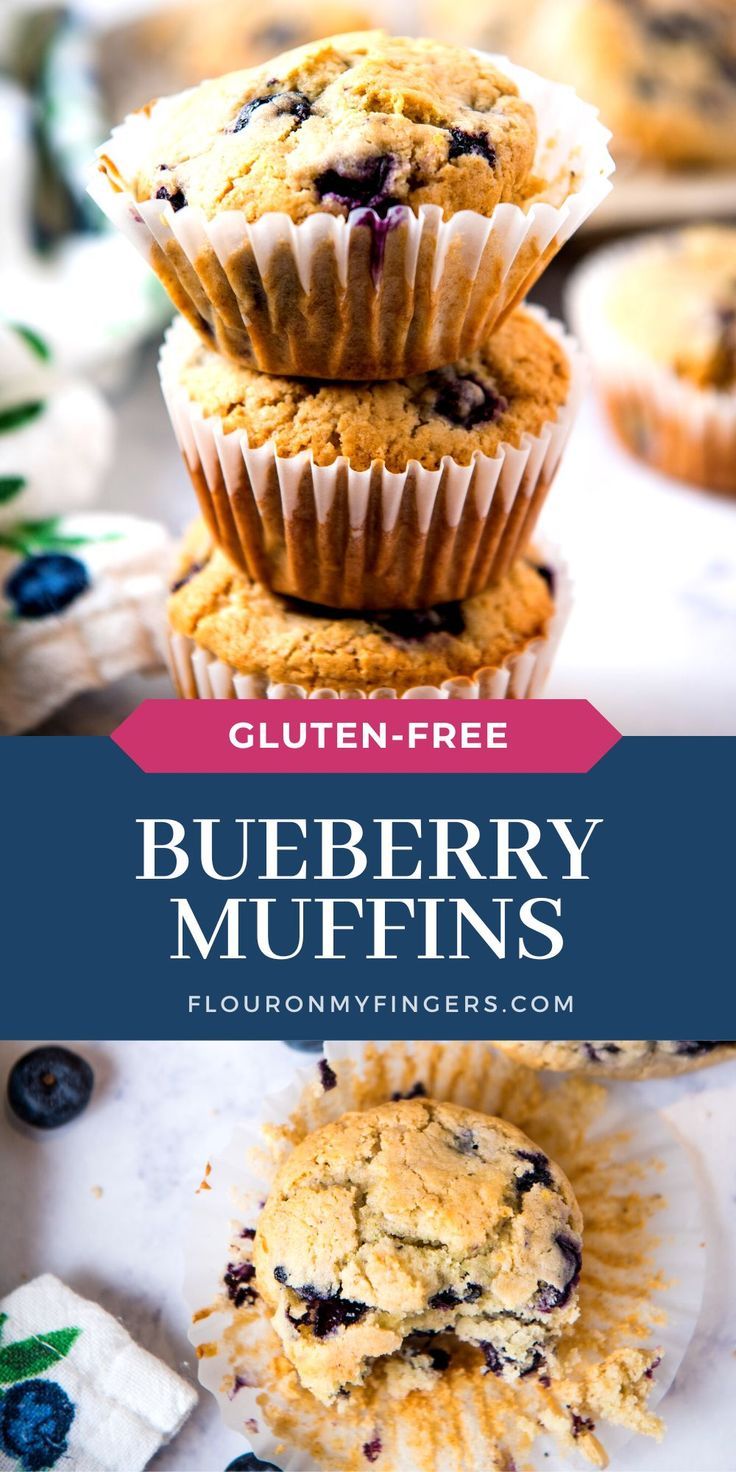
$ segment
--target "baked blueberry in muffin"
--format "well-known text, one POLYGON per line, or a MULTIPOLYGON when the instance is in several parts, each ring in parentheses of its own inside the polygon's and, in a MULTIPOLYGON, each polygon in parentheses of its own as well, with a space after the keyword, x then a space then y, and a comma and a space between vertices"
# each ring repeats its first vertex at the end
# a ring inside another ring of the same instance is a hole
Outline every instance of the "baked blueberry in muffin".
POLYGON ((327 1405, 365 1380, 376 1360, 383 1360, 386 1375, 414 1376, 417 1388, 431 1388, 432 1379, 446 1368, 459 1340, 480 1350, 479 1370, 513 1380, 539 1372, 547 1363, 563 1328, 577 1317, 577 1288, 582 1264, 581 1217, 571 1187, 558 1167, 512 1125, 460 1107, 417 1097, 342 1116, 300 1142, 279 1170, 258 1225, 254 1248, 259 1288, 271 1311, 273 1324, 302 1384, 327 1405))

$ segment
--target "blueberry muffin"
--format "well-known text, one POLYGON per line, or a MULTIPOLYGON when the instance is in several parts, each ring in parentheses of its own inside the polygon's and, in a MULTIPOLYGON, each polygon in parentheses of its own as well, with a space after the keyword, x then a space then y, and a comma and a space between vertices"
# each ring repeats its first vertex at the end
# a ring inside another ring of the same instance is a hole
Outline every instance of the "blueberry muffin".
POLYGON ((722 492, 736 493, 736 227, 703 225, 676 232, 642 237, 632 243, 602 251, 582 267, 570 290, 570 312, 592 357, 613 425, 628 448, 664 472, 722 492))
POLYGON ((279 378, 254 372, 207 348, 180 318, 162 354, 161 378, 173 424, 202 509, 214 537, 233 562, 255 579, 282 593, 342 608, 424 607, 471 595, 501 577, 527 546, 572 423, 581 379, 578 354, 556 325, 520 308, 476 353, 455 365, 405 380, 362 383, 279 378))
POLYGON ((668 166, 732 166, 736 161, 736 9, 731 0, 701 0, 696 6, 673 0, 551 0, 540 9, 531 36, 531 65, 543 60, 550 73, 572 83, 582 95, 597 105, 614 135, 614 152, 668 166))
POLYGON ((264 372, 338 379, 397 378, 453 362, 471 350, 526 292, 548 261, 606 191, 610 166, 603 132, 589 110, 552 85, 522 74, 534 104, 489 57, 426 40, 389 37, 381 32, 358 32, 320 41, 150 105, 129 118, 98 153, 98 171, 90 192, 147 256, 176 304, 209 345, 264 372))
POLYGON ((336 692, 346 696, 419 694, 442 686, 447 694, 525 698, 540 692, 560 634, 565 594, 556 592, 556 574, 548 567, 520 559, 503 581, 474 598, 417 612, 347 614, 279 596, 238 571, 212 543, 206 528, 199 522, 188 534, 168 606, 172 668, 178 693, 185 698, 320 694, 336 692))
POLYGON ((286 213, 295 223, 321 211, 345 217, 361 205, 383 216, 391 205, 439 204, 447 215, 470 207, 488 216, 499 202, 521 203, 530 191, 536 144, 535 116, 513 82, 489 62, 470 52, 428 41, 393 38, 379 32, 359 32, 329 39, 283 54, 259 67, 205 82, 194 90, 155 102, 145 110, 149 125, 142 132, 140 157, 125 182, 137 200, 168 199, 176 210, 192 204, 209 219, 222 210, 238 210, 250 222, 271 210, 286 213))
POLYGON ((573 1041, 523 1041, 500 1042, 495 1045, 518 1061, 534 1068, 595 1074, 602 1077, 640 1079, 677 1075, 719 1062, 736 1058, 736 1042, 692 1041, 573 1041))
POLYGON ((185 4, 168 5, 106 31, 100 41, 99 66, 105 95, 113 117, 121 117, 161 93, 178 91, 235 69, 257 66, 278 53, 336 33, 362 29, 370 23, 366 12, 348 0, 270 0, 266 9, 244 7, 243 0, 188 0, 185 4))
POLYGON ((426 1389, 449 1356, 445 1343, 456 1338, 479 1348, 479 1369, 512 1380, 543 1370, 563 1328, 577 1319, 577 1288, 582 1262, 582 1218, 569 1182, 558 1168, 516 1127, 459 1106, 427 1100, 404 1100, 344 1116, 304 1138, 278 1171, 257 1227, 253 1256, 259 1290, 272 1312, 272 1321, 302 1385, 327 1405, 366 1378, 376 1360, 394 1356, 397 1374, 405 1384, 407 1364, 414 1372, 413 1387, 426 1389))

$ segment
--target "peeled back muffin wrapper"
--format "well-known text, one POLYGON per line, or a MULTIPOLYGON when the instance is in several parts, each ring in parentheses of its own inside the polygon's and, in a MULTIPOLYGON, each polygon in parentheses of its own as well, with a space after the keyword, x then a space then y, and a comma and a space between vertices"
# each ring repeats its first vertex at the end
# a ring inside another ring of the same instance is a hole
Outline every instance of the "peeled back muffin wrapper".
POLYGON ((606 248, 596 253, 575 272, 568 288, 568 306, 573 325, 590 360, 605 407, 619 436, 636 456, 668 475, 717 492, 736 495, 736 394, 710 389, 702 389, 650 357, 621 333, 607 311, 607 302, 618 273, 643 249, 643 241, 636 240, 606 248))
POLYGON ((462 676, 446 680, 439 686, 412 687, 401 693, 389 686, 368 691, 356 687, 307 689, 302 685, 273 683, 260 671, 241 671, 218 659, 187 635, 168 629, 169 666, 177 694, 184 699, 497 699, 531 699, 541 695, 572 606, 572 582, 568 569, 556 552, 544 546, 538 554, 550 571, 554 610, 544 634, 530 641, 521 651, 509 656, 499 668, 485 667, 477 670, 472 680, 462 676))
POLYGON ((469 597, 501 579, 528 545, 573 424, 586 382, 585 361, 571 338, 540 309, 526 309, 562 347, 571 369, 567 400, 537 435, 524 434, 518 447, 502 443, 494 457, 475 451, 467 467, 444 455, 437 470, 429 470, 413 459, 402 472, 392 472, 379 460, 365 470, 354 470, 343 454, 331 466, 316 466, 311 451, 279 456, 272 440, 251 449, 245 430, 224 432, 220 416, 206 414, 179 383, 180 368, 193 347, 190 331, 181 319, 169 330, 160 359, 161 384, 172 424, 211 534, 228 558, 254 579, 282 594, 338 609, 421 608, 469 597))
POLYGON ((286 213, 271 211, 249 224, 241 211, 222 210, 209 220, 193 205, 174 210, 169 200, 137 201, 122 181, 134 171, 140 140, 150 122, 142 112, 130 116, 98 151, 116 177, 97 167, 88 190, 103 211, 146 257, 176 306, 211 347, 269 374, 341 379, 402 378, 445 366, 473 353, 533 285, 551 259, 607 195, 614 165, 606 146, 610 134, 598 120, 596 110, 579 99, 571 88, 547 81, 501 57, 486 58, 514 82, 535 113, 539 140, 532 173, 546 181, 540 196, 525 206, 500 202, 489 217, 467 209, 444 219, 440 205, 396 206, 385 221, 361 207, 345 218, 318 211, 297 225, 286 213))
POLYGON ((371 1464, 380 1472, 464 1472, 468 1467, 528 1467, 540 1472, 569 1472, 570 1464, 606 1467, 606 1454, 615 1459, 634 1431, 657 1436, 662 1428, 652 1411, 673 1382, 693 1333, 702 1301, 707 1230, 687 1153, 661 1114, 646 1108, 632 1085, 612 1091, 586 1080, 555 1082, 514 1063, 483 1042, 326 1043, 326 1062, 310 1056, 284 1089, 265 1098, 253 1118, 237 1125, 228 1145, 211 1160, 195 1198, 187 1238, 185 1295, 192 1314, 190 1341, 196 1346, 200 1382, 216 1397, 224 1422, 248 1442, 258 1457, 289 1472, 361 1472, 371 1464), (580 1317, 565 1331, 558 1351, 559 1375, 547 1389, 527 1379, 507 1385, 475 1363, 436 1376, 436 1386, 398 1399, 388 1394, 378 1364, 364 1387, 329 1410, 300 1385, 270 1322, 270 1314, 248 1265, 258 1220, 278 1167, 304 1136, 351 1110, 365 1110, 396 1097, 424 1094, 515 1123, 566 1173, 584 1214, 580 1317), (588 1424, 585 1365, 590 1358, 603 1367, 602 1382, 616 1384, 616 1366, 626 1366, 641 1389, 640 1414, 617 1426, 597 1412, 594 1430, 588 1424))

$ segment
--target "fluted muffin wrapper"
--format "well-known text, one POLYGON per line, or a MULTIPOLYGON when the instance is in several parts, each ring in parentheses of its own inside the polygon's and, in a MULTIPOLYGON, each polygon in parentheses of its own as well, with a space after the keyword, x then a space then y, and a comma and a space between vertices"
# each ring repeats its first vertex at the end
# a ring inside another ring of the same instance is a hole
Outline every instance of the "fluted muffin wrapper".
MULTIPOLYGON (((585 1085, 584 1092, 569 1098, 557 1080, 535 1073, 532 1088, 541 1087, 541 1104, 527 1093, 531 1072, 503 1057, 483 1042, 325 1043, 324 1051, 336 1082, 326 1090, 317 1058, 294 1070, 287 1086, 265 1098, 258 1115, 237 1124, 227 1147, 209 1161, 190 1216, 186 1250, 185 1296, 192 1316, 189 1337, 197 1352, 200 1383, 216 1397, 224 1422, 247 1439, 257 1456, 288 1472, 356 1472, 370 1463, 363 1449, 377 1434, 384 1449, 374 1465, 397 1472, 446 1472, 449 1467, 514 1465, 495 1458, 482 1401, 499 1383, 492 1377, 473 1376, 474 1386, 444 1405, 442 1389, 395 1402, 380 1394, 356 1426, 302 1391, 294 1403, 295 1373, 281 1352, 266 1312, 238 1311, 223 1291, 223 1272, 242 1246, 241 1231, 254 1229, 280 1162, 304 1135, 354 1109, 368 1108, 410 1091, 421 1081, 428 1096, 510 1119, 558 1161, 580 1193, 593 1159, 605 1159, 603 1189, 608 1198, 631 1189, 663 1199, 652 1221, 648 1283, 638 1307, 655 1329, 624 1329, 625 1311, 617 1308, 608 1328, 612 1300, 627 1301, 621 1274, 621 1231, 611 1229, 616 1267, 607 1268, 603 1251, 595 1241, 586 1244, 592 1279, 591 1318, 602 1312, 604 1353, 629 1343, 655 1345, 662 1356, 647 1405, 655 1407, 672 1384, 695 1328, 702 1300, 705 1267, 703 1211, 686 1151, 662 1114, 646 1108, 636 1085, 585 1085), (568 1110, 577 1100, 583 1149, 575 1171, 561 1153, 554 1123, 555 1095, 568 1110)), ((523 1459, 536 1472, 567 1472, 582 1443, 575 1441, 565 1450, 547 1435, 523 1459)), ((633 1433, 628 1427, 605 1425, 596 1431, 614 1458, 633 1433)))
POLYGON ((585 386, 586 365, 573 340, 540 309, 528 309, 565 351, 571 373, 566 401, 537 434, 525 433, 517 447, 503 442, 493 458, 476 450, 467 466, 446 455, 434 471, 411 459, 403 472, 389 471, 381 460, 364 470, 354 469, 343 454, 330 466, 317 466, 311 451, 280 456, 272 440, 257 448, 250 447, 245 430, 224 431, 220 416, 206 415, 181 384, 179 374, 193 343, 186 323, 179 319, 168 332, 160 359, 161 385, 175 433, 211 535, 231 561, 255 580, 279 592, 322 605, 352 609, 418 608, 469 597, 501 579, 528 546, 572 427, 585 386))
POLYGON ((491 57, 535 108, 539 141, 533 172, 547 182, 543 197, 526 206, 499 203, 489 217, 468 209, 445 218, 439 205, 394 208, 384 222, 372 210, 356 209, 346 218, 319 211, 297 224, 287 214, 271 210, 249 224, 241 210, 221 210, 210 219, 196 206, 174 209, 168 200, 137 201, 121 181, 133 175, 148 121, 142 113, 131 115, 99 150, 117 176, 97 171, 88 186, 94 200, 149 261, 176 306, 211 347, 266 373, 336 379, 400 378, 452 363, 473 352, 528 291, 556 253, 609 192, 613 163, 606 147, 609 133, 571 88, 547 81, 501 57, 491 57), (570 171, 578 188, 569 193, 570 171))
POLYGON ((527 699, 539 697, 542 693, 572 606, 572 581, 567 567, 556 552, 545 546, 540 553, 552 576, 554 609, 544 634, 530 640, 523 649, 507 658, 500 667, 487 666, 478 669, 472 678, 461 676, 447 679, 440 685, 415 686, 402 692, 388 686, 367 690, 356 686, 307 688, 301 685, 273 682, 261 671, 240 671, 215 656, 189 636, 168 627, 169 666, 177 695, 184 699, 424 699, 527 699))
POLYGON ((627 340, 607 311, 607 302, 617 274, 642 247, 637 240, 602 249, 576 270, 568 286, 568 308, 573 325, 592 363, 595 380, 614 429, 627 447, 638 457, 669 476, 718 492, 736 495, 736 394, 702 389, 668 369, 627 340))

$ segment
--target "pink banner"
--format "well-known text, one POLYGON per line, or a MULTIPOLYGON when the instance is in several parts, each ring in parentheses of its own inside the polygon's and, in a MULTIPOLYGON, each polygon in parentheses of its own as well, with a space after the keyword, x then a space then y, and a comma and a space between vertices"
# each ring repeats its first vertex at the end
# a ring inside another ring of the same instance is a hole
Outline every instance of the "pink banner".
POLYGON ((145 772, 192 773, 581 773, 590 770, 620 738, 620 733, 586 700, 427 702, 416 700, 369 702, 358 700, 314 702, 286 701, 201 701, 147 700, 111 734, 122 750, 145 772))

